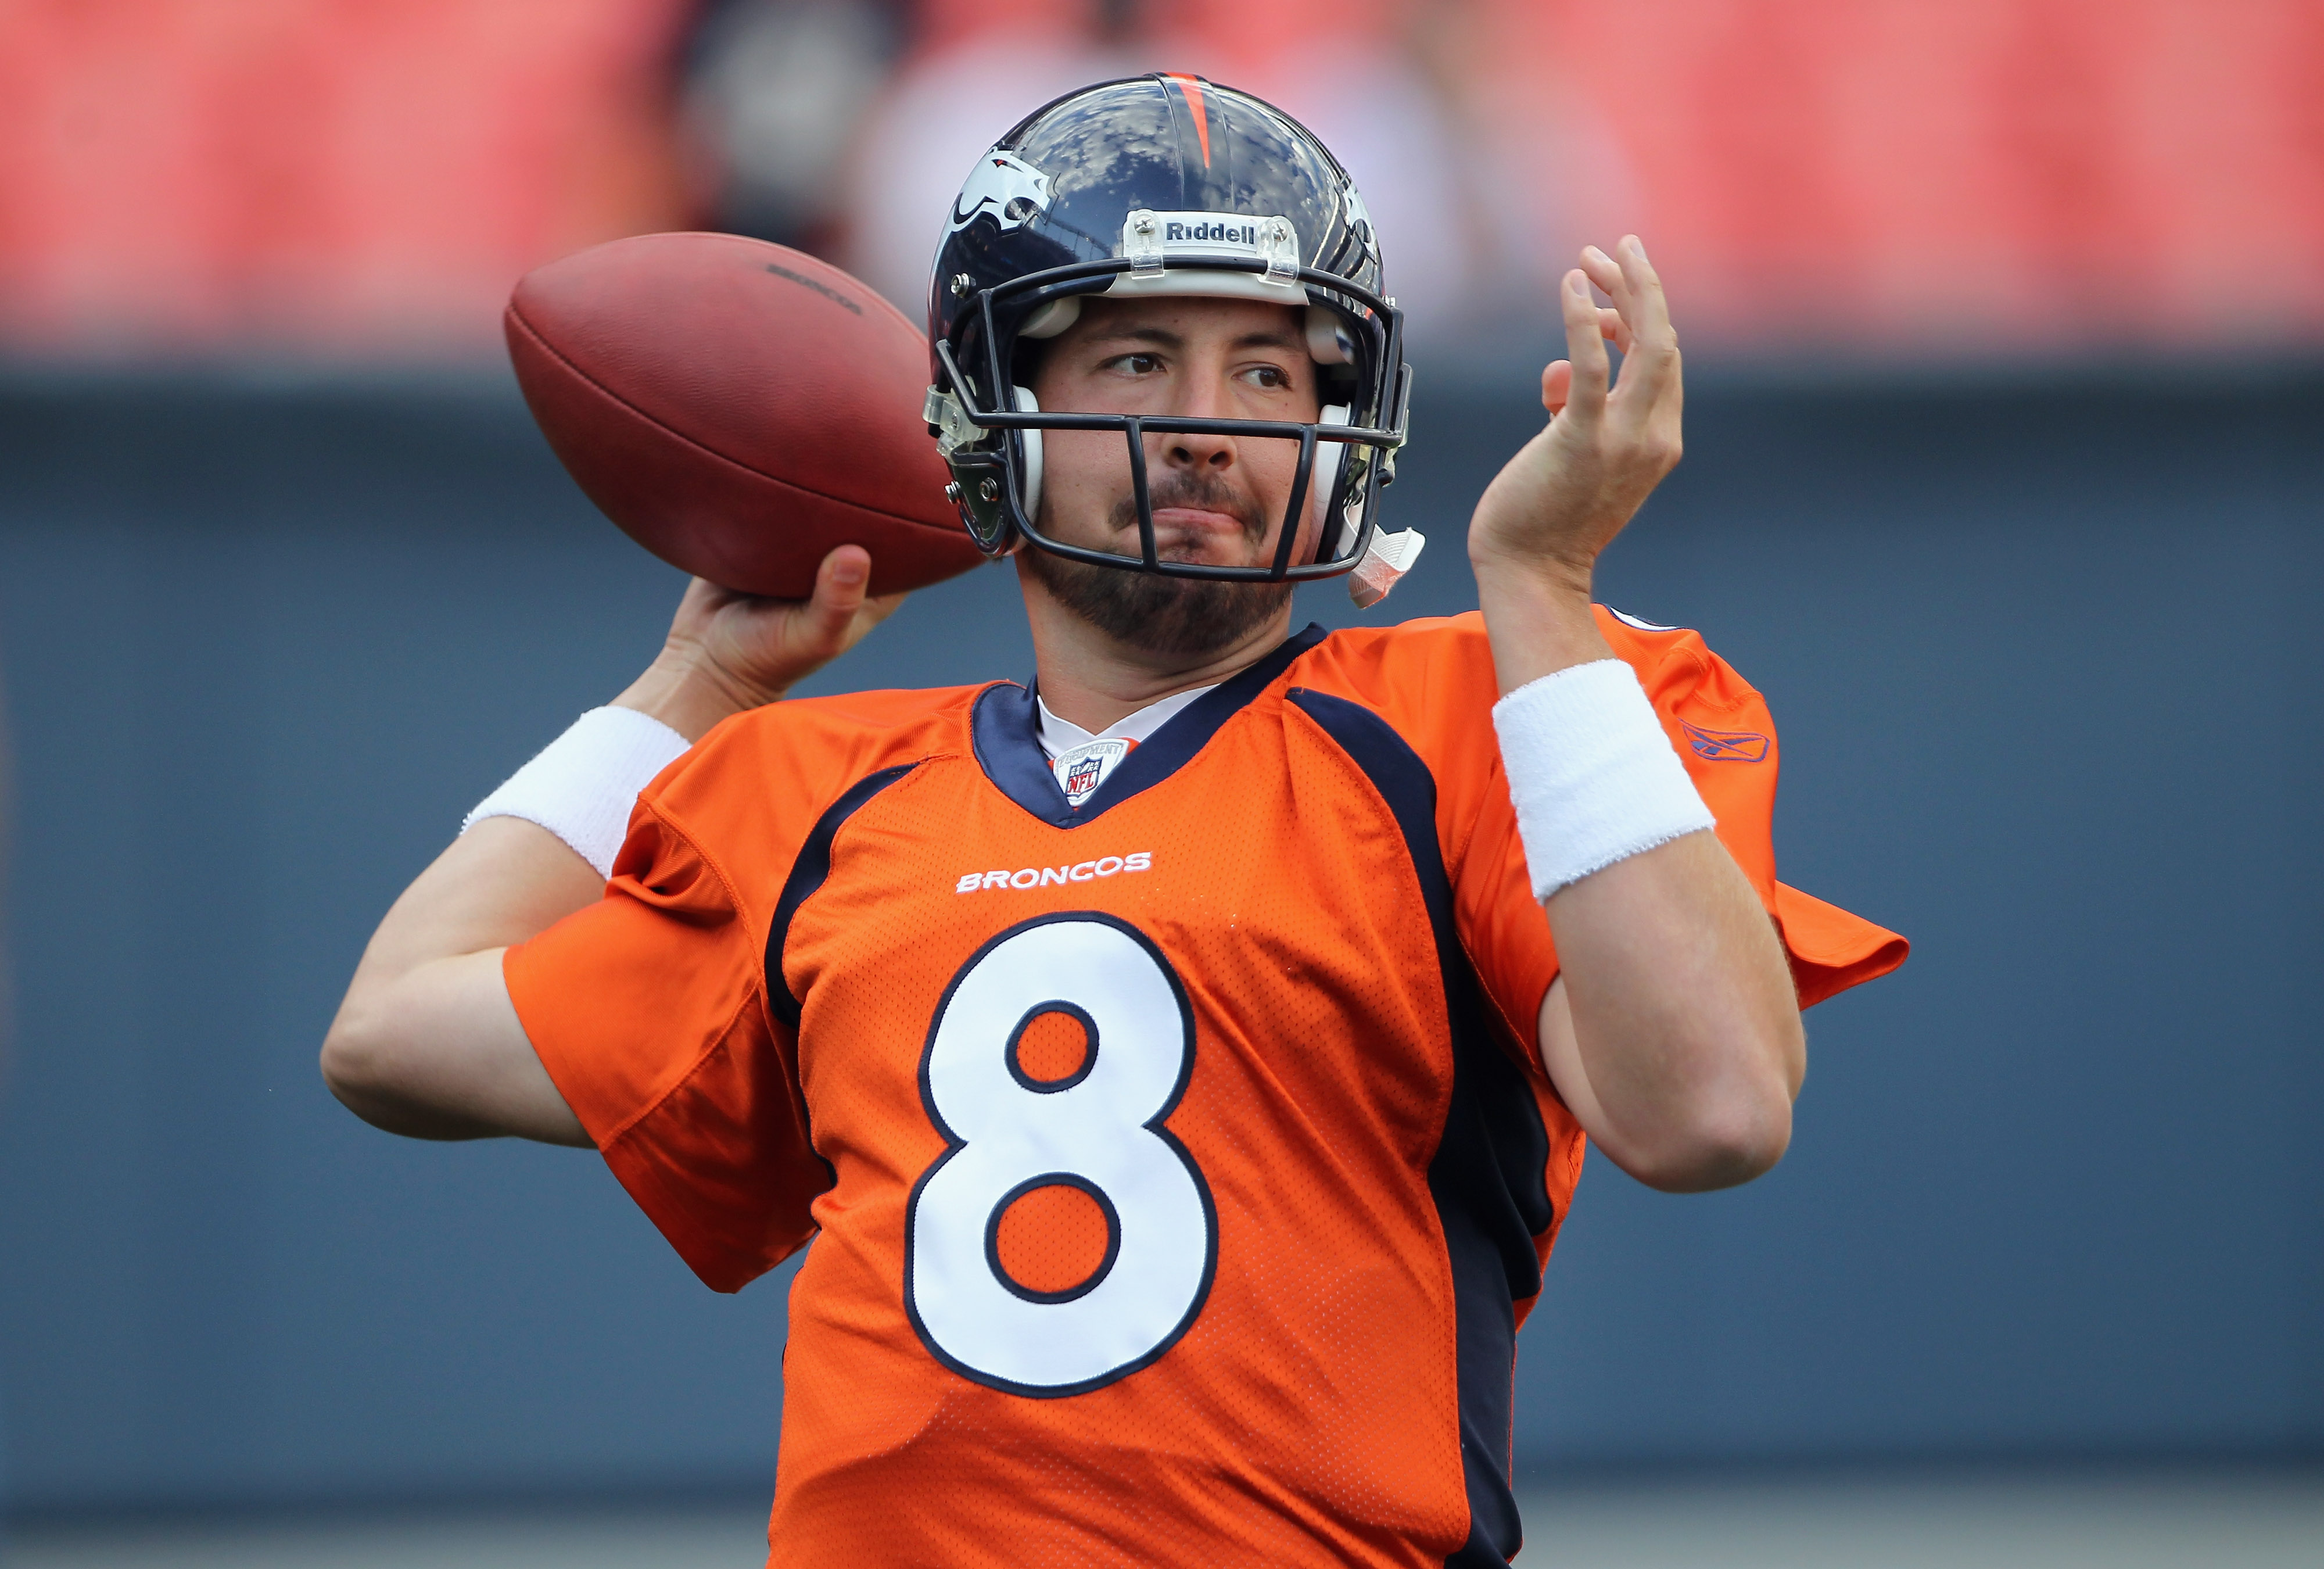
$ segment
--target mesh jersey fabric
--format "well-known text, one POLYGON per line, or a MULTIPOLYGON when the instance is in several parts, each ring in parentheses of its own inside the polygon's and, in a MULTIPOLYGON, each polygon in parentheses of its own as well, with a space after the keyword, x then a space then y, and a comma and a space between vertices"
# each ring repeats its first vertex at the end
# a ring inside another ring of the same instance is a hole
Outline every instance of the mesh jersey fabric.
MULTIPOLYGON (((726 721, 644 791, 604 900, 507 953, 509 992, 540 1058, 625 1188, 707 1285, 733 1291, 814 1239, 793 1289, 770 1561, 789 1564, 1489 1564, 1517 1550, 1508 1454, 1513 1345, 1577 1180, 1585 1140, 1544 1072, 1533 1023, 1558 966, 1545 917, 1532 896, 1489 714, 1497 691, 1481 619, 1474 614, 1370 631, 1305 633, 1177 715, 1076 810, 1059 793, 1035 738, 1029 693, 1010 684, 788 701, 726 721)), ((1600 630, 1638 674, 1734 854, 1784 933, 1804 1004, 1894 968, 1903 939, 1776 882, 1769 832, 1778 753, 1765 703, 1692 632, 1640 630, 1600 613, 1600 630)))

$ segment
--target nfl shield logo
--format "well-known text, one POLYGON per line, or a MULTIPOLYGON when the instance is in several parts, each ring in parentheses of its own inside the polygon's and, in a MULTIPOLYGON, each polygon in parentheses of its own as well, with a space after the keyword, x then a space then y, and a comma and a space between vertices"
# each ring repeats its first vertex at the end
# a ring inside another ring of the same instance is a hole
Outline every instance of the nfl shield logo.
POLYGON ((1101 737, 1063 752, 1054 760, 1052 767, 1069 805, 1076 808, 1099 788, 1115 765, 1131 751, 1133 743, 1124 738, 1101 737))

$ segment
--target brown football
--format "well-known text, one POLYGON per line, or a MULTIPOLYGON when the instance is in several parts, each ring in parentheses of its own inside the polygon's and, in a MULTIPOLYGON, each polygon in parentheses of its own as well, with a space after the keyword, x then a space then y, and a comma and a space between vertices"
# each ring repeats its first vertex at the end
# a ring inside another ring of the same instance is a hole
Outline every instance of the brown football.
POLYGON ((787 598, 807 597, 823 556, 841 543, 861 544, 872 554, 872 593, 915 588, 962 572, 982 559, 943 491, 949 476, 921 417, 929 365, 925 334, 893 306, 849 274, 787 247, 728 235, 679 232, 615 240, 534 270, 516 285, 503 323, 521 392, 550 445, 589 498, 640 544, 674 566, 740 591, 787 598))

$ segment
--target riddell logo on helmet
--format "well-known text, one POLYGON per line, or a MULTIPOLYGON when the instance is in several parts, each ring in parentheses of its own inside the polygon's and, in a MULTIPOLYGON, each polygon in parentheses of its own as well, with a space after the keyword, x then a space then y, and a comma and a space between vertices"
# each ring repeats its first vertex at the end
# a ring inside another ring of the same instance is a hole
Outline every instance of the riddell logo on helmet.
POLYGON ((1258 249, 1259 243, 1258 226, 1250 223, 1199 222, 1192 224, 1171 220, 1166 226, 1166 243, 1206 242, 1233 244, 1258 249))

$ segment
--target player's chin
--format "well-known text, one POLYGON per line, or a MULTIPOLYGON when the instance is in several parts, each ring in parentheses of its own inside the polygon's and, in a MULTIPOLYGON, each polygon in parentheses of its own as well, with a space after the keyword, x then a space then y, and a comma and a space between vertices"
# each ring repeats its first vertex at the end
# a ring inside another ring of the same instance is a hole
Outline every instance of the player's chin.
POLYGON ((1196 658, 1229 650, 1280 612, 1291 596, 1292 584, 1181 578, 1062 558, 1037 549, 1027 554, 1026 564, 1060 604, 1118 641, 1160 658, 1196 658))

